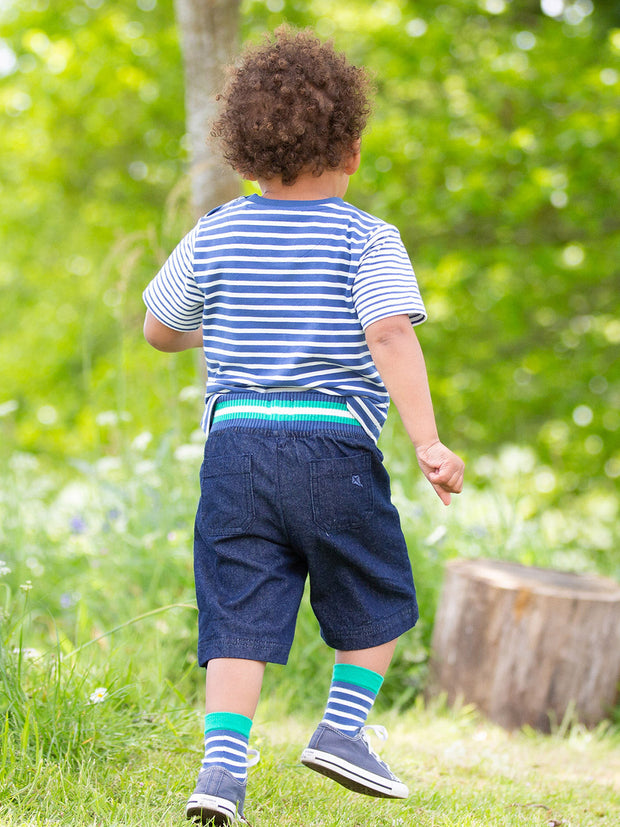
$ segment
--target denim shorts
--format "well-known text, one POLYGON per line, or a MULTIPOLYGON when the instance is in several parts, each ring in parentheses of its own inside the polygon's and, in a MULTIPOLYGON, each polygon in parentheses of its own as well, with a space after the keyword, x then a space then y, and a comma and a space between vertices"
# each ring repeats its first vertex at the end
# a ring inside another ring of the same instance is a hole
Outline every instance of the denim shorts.
POLYGON ((210 432, 200 473, 201 495, 195 525, 194 564, 199 620, 198 659, 203 667, 211 658, 230 657, 286 664, 294 635, 296 620, 307 577, 310 583, 310 600, 325 643, 337 650, 366 649, 393 640, 415 625, 419 615, 410 562, 397 511, 391 502, 389 479, 376 444, 356 425, 321 423, 310 428, 308 423, 240 421, 232 417, 210 432))

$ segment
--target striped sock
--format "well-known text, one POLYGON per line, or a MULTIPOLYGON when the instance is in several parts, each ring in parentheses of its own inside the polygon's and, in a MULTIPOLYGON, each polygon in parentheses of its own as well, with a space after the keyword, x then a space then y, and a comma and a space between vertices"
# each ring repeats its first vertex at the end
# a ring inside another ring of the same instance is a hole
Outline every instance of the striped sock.
POLYGON ((383 677, 375 672, 352 664, 335 664, 327 705, 323 718, 323 722, 328 723, 335 728, 352 736, 356 735, 365 723, 368 715, 383 681, 383 677))
POLYGON ((220 766, 225 768, 238 780, 245 781, 247 777, 247 756, 249 736, 252 724, 252 720, 243 715, 234 713, 219 712, 206 714, 205 719, 205 729, 204 756, 202 760, 203 769, 213 766, 220 766))

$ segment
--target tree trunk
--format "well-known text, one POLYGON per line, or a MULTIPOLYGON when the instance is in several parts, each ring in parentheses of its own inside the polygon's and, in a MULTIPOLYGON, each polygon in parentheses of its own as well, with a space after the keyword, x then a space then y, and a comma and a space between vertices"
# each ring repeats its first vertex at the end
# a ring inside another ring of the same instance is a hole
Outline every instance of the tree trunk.
POLYGON ((616 702, 620 671, 620 585, 604 578, 577 575, 494 561, 456 560, 448 564, 433 635, 430 692, 447 694, 449 704, 459 698, 475 705, 492 720, 509 729, 527 725, 548 732, 554 722, 560 723, 568 712, 590 727, 605 717, 616 702))
POLYGON ((207 144, 210 128, 216 109, 215 96, 223 84, 225 67, 231 63, 238 49, 240 0, 175 0, 176 16, 180 31, 185 67, 185 89, 186 121, 191 147, 191 166, 190 170, 193 208, 197 218, 214 207, 239 195, 240 191, 239 177, 219 157, 214 155, 207 144))

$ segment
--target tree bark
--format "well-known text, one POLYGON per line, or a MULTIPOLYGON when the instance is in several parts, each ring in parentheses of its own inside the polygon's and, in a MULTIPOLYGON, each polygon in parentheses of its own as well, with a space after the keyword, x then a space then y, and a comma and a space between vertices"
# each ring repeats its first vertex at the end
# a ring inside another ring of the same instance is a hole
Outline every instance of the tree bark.
POLYGON ((492 720, 510 730, 527 724, 545 732, 571 714, 590 727, 607 716, 616 701, 620 676, 620 585, 604 578, 566 573, 493 561, 457 560, 448 565, 433 634, 430 690, 431 694, 446 693, 449 704, 459 699, 474 704, 492 720))
POLYGON ((181 37, 185 69, 185 98, 187 131, 190 139, 191 153, 191 164, 190 171, 193 209, 197 217, 214 207, 239 195, 240 185, 238 176, 212 150, 207 144, 210 128, 216 109, 215 96, 223 84, 225 67, 231 63, 238 50, 239 40, 239 16, 240 0, 175 0, 176 15, 181 37))

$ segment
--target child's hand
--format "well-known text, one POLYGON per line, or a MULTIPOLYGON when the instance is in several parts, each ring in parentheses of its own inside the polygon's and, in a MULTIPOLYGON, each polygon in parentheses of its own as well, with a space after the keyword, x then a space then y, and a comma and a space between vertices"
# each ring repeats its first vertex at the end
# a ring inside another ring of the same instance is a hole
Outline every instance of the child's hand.
POLYGON ((465 463, 455 454, 440 442, 440 440, 425 446, 421 446, 416 449, 416 454, 421 470, 429 481, 444 504, 449 505, 451 501, 451 493, 459 494, 462 490, 465 463))

